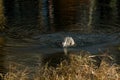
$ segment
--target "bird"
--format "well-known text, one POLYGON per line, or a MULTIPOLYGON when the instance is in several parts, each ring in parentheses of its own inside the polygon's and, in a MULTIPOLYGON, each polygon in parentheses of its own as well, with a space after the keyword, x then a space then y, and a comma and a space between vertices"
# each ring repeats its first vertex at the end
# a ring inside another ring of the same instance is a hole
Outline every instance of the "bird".
POLYGON ((69 54, 68 53, 67 48, 75 45, 75 42, 73 38, 71 37, 65 37, 63 42, 62 43, 62 47, 63 45, 65 55, 69 54))

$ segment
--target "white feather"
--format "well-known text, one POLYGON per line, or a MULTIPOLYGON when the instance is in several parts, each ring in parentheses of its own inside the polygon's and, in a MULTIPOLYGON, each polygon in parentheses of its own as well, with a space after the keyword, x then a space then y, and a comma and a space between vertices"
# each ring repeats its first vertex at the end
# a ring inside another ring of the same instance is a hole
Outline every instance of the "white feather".
POLYGON ((64 42, 62 42, 63 47, 68 47, 76 45, 75 44, 75 42, 73 38, 71 37, 65 37, 64 42))

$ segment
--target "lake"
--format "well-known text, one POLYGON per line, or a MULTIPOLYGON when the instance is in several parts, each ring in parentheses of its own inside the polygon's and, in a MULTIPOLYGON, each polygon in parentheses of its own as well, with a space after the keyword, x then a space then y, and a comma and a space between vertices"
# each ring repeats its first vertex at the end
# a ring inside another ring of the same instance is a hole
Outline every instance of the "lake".
MULTIPOLYGON (((1 63, 0 67, 1 72, 4 71, 5 64, 7 66, 9 62, 14 61, 15 61, 21 64, 28 65, 34 67, 38 63, 42 61, 43 57, 45 57, 49 55, 50 55, 58 57, 64 54, 62 43, 63 42, 65 37, 70 36, 74 39, 77 45, 73 47, 68 48, 68 50, 74 52, 78 52, 82 50, 88 51, 92 53, 98 53, 101 51, 111 50, 110 47, 120 44, 120 9, 119 11, 120 4, 119 0, 114 0, 109 1, 101 0, 25 0, 27 1, 21 0, 11 0, 13 1, 5 0, 1 0, 0 3, 0 16, 1 14, 0 21, 0 29, 1 27, 0 34, 0 63, 1 63)), ((51 57, 52 56, 49 56, 48 59, 51 57)), ((120 51, 118 50, 117 54, 120 51)))

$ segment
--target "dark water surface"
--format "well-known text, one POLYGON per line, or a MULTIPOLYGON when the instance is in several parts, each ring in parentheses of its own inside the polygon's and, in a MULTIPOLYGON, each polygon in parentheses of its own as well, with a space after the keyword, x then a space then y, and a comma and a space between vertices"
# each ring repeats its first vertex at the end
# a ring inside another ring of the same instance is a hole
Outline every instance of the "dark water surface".
MULTIPOLYGON (((47 60, 54 57, 56 60, 63 57, 61 56, 64 56, 64 48, 62 46, 62 42, 63 42, 65 37, 67 36, 71 36, 75 41, 76 45, 72 47, 69 47, 67 48, 68 52, 76 54, 82 50, 90 52, 91 54, 104 52, 105 51, 113 52, 112 55, 114 55, 115 51, 110 48, 113 46, 115 46, 120 44, 120 36, 119 38, 120 33, 112 34, 82 34, 78 33, 64 32, 58 32, 60 33, 46 34, 32 37, 31 39, 15 40, 15 39, 8 42, 7 41, 5 47, 3 47, 4 53, 2 51, 1 54, 4 54, 4 57, 0 58, 4 61, 5 60, 9 62, 13 61, 26 65, 34 66, 38 64, 39 61, 42 65, 42 60, 44 63, 44 59, 47 60)), ((120 54, 115 54, 115 56, 118 56, 120 54)), ((119 49, 118 52, 116 49, 117 53, 118 53, 119 49)))
POLYGON ((9 32, 13 32, 17 34, 16 30, 17 31, 19 32, 23 31, 24 32, 23 28, 25 31, 29 31, 38 30, 43 33, 44 32, 48 33, 47 32, 65 31, 69 31, 86 32, 84 33, 90 32, 95 30, 95 31, 99 29, 101 31, 108 32, 112 31, 112 32, 116 31, 116 33, 119 29, 120 25, 120 20, 119 0, 107 0, 109 1, 101 0, 103 1, 99 0, 25 0, 27 1, 19 0, 14 0, 10 1, 8 0, 4 0, 4 6, 3 4, 4 10, 4 16, 5 16, 7 20, 7 24, 11 31, 9 32))
MULTIPOLYGON (((62 48, 61 44, 64 39, 64 37, 69 36, 73 37, 74 38, 77 45, 71 48, 67 48, 71 51, 77 51, 84 50, 92 52, 90 53, 95 53, 99 52, 98 49, 105 50, 112 46, 118 45, 120 42, 120 9, 119 11, 120 4, 119 0, 66 0, 10 0, 1 0, 0 3, 1 7, 0 8, 0 16, 1 14, 0 20, 0 28, 5 28, 4 35, 2 35, 2 37, 6 37, 6 42, 5 42, 1 40, 0 41, 0 46, 4 46, 3 43, 4 42, 5 46, 6 47, 0 47, 0 71, 4 70, 4 65, 5 61, 15 61, 19 63, 32 66, 37 65, 37 63, 41 62, 46 55, 50 55, 58 57, 62 54, 64 54, 63 48, 62 48)), ((0 36, 1 38, 1 33, 0 31, 0 36)))

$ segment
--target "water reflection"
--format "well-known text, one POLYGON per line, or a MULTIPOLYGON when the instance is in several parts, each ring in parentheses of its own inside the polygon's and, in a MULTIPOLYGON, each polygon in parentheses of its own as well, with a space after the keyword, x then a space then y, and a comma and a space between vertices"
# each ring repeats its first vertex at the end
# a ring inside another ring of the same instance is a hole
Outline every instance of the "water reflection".
POLYGON ((69 25, 71 25, 76 23, 77 19, 77 15, 76 17, 78 9, 78 7, 79 3, 78 5, 79 1, 79 0, 76 1, 72 0, 54 0, 54 16, 55 18, 54 19, 56 27, 55 26, 56 30, 67 29, 68 29, 70 28, 66 26, 69 25))
POLYGON ((88 24, 91 24, 92 20, 91 22, 91 19, 89 19, 89 16, 92 16, 88 14, 92 13, 89 11, 91 11, 90 8, 94 8, 89 6, 91 6, 91 2, 93 1, 87 0, 68 0, 70 1, 66 0, 62 0, 58 1, 59 0, 54 0, 54 14, 55 18, 56 30, 80 30, 80 31, 84 29, 87 29, 89 27, 88 24))
MULTIPOLYGON (((49 11, 50 13, 49 9, 49 5, 48 0, 38 0, 39 4, 38 7, 39 5, 38 14, 39 12, 38 17, 38 24, 41 31, 41 32, 45 32, 50 30, 49 19, 49 11)), ((50 3, 50 5, 51 5, 51 4, 50 3)))
POLYGON ((7 22, 9 26, 19 27, 21 29, 37 29, 43 32, 61 31, 66 30, 66 31, 77 30, 82 31, 80 30, 87 31, 92 29, 90 28, 101 28, 101 29, 105 28, 109 29, 110 28, 118 27, 119 25, 119 16, 120 18, 119 12, 120 14, 119 5, 120 5, 118 0, 107 0, 109 1, 104 0, 100 1, 102 0, 31 0, 27 1, 21 0, 11 0, 13 1, 8 0, 4 0, 5 14, 7 18, 7 22))
POLYGON ((38 0, 34 1, 36 0, 26 0, 28 1, 20 0, 11 0, 13 1, 8 0, 4 0, 4 5, 5 9, 4 11, 6 12, 4 12, 6 16, 7 20, 7 27, 10 29, 7 31, 11 32, 15 32, 21 34, 23 33, 24 35, 26 31, 27 34, 27 31, 32 31, 32 29, 36 29, 37 31, 38 27, 38 9, 39 11, 38 6, 38 0))
POLYGON ((114 27, 119 27, 119 26, 115 24, 119 24, 116 22, 120 21, 118 20, 119 14, 118 16, 118 12, 117 8, 118 10, 117 4, 117 0, 112 1, 112 0, 110 1, 106 0, 108 1, 104 0, 101 1, 102 0, 97 0, 96 2, 96 6, 95 15, 93 16, 94 18, 95 23, 94 21, 95 28, 101 29, 99 28, 106 29, 104 28, 110 29, 111 28, 112 29, 114 27))
MULTIPOLYGON (((4 37, 0 34, 0 73, 4 74, 6 72, 5 63, 5 57, 6 55, 4 49, 5 45, 5 41, 4 37)), ((1 80, 1 76, 0 75, 0 80, 1 80)))
POLYGON ((120 8, 120 1, 118 0, 117 1, 117 5, 118 17, 118 23, 120 23, 120 11, 119 6, 120 8))
POLYGON ((5 54, 3 49, 1 47, 0 49, 0 73, 5 73, 5 54))
POLYGON ((5 40, 1 35, 0 38, 0 73, 5 73, 5 54, 4 50, 5 40))
POLYGON ((5 19, 4 12, 3 0, 0 0, 0 31, 3 31, 5 23, 5 19))

